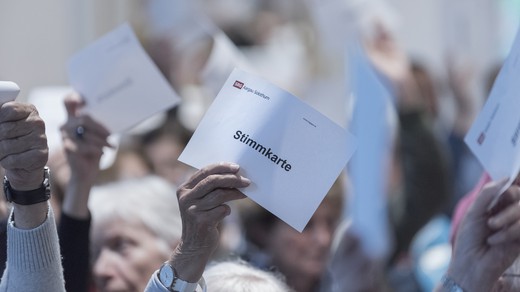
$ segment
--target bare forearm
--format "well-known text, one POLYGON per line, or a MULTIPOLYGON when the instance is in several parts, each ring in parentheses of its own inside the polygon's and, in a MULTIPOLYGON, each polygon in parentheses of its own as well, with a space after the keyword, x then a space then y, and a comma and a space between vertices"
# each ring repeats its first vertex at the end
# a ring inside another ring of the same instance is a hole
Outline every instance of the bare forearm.
POLYGON ((88 202, 89 196, 91 189, 92 184, 87 184, 83 183, 79 180, 71 179, 67 187, 62 207, 62 212, 74 218, 79 219, 86 219, 89 217, 88 202))

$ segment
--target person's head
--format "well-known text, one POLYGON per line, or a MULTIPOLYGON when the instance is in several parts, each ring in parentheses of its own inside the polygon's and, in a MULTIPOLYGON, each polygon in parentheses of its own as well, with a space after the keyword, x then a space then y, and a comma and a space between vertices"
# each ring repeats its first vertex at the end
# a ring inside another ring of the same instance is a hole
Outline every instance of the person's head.
POLYGON ((148 132, 141 137, 141 142, 144 156, 150 165, 153 172, 159 176, 164 178, 175 185, 181 185, 192 173, 192 168, 178 161, 177 159, 191 137, 191 133, 178 119, 177 109, 172 109, 168 114, 168 116, 164 124, 158 128, 148 132))
POLYGON ((338 179, 312 217, 302 233, 300 233, 282 221, 263 209, 249 213, 250 218, 245 218, 246 237, 261 249, 268 254, 273 265, 283 274, 287 277, 287 282, 290 286, 295 287, 294 280, 298 281, 304 278, 306 281, 317 283, 325 270, 334 234, 342 213, 344 190, 343 179, 338 179))
POLYGON ((118 182, 94 188, 89 201, 89 205, 92 215, 91 243, 94 281, 99 291, 143 291, 151 275, 162 263, 168 259, 170 253, 181 238, 182 226, 178 204, 174 187, 161 178, 149 176, 144 178, 118 182))
POLYGON ((288 292, 290 290, 284 282, 281 275, 276 274, 261 270, 241 261, 227 261, 214 264, 208 267, 208 269, 204 272, 204 276, 207 286, 210 287, 212 292, 226 292, 230 291, 241 292, 288 292))

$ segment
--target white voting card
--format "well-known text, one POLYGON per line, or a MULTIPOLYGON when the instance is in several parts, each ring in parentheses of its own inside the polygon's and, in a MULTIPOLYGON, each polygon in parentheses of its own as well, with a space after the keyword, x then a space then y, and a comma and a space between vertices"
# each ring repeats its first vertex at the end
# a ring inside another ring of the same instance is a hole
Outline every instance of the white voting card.
POLYGON ((235 162, 241 166, 240 174, 250 179, 253 183, 242 190, 246 195, 297 230, 302 231, 355 150, 355 138, 345 130, 291 94, 251 74, 235 69, 231 74, 203 118, 191 139, 178 160, 197 168, 222 161, 235 162))
POLYGON ((465 142, 480 162, 484 168, 494 180, 500 180, 505 178, 509 178, 509 182, 502 191, 508 188, 520 170, 520 84, 518 80, 520 77, 520 34, 517 35, 509 55, 506 59, 499 74, 496 79, 491 92, 484 106, 465 137, 465 142))
POLYGON ((0 81, 0 104, 2 104, 9 101, 14 101, 18 95, 20 91, 20 90, 19 86, 15 83, 11 81, 0 81))
POLYGON ((349 128, 356 137, 358 145, 358 149, 349 164, 349 174, 352 185, 348 204, 353 230, 360 239, 363 248, 367 254, 376 259, 381 259, 388 255, 390 243, 387 209, 387 192, 389 161, 392 147, 390 134, 392 130, 389 124, 389 115, 395 114, 395 107, 392 103, 388 90, 384 87, 366 56, 359 45, 353 45, 349 50, 349 74, 355 101, 352 121, 349 128))
POLYGON ((86 102, 85 111, 106 127, 114 134, 126 130, 157 113, 168 109, 180 102, 180 98, 173 90, 167 81, 143 49, 129 24, 123 24, 80 51, 70 58, 68 65, 68 73, 71 86, 82 95, 86 102))

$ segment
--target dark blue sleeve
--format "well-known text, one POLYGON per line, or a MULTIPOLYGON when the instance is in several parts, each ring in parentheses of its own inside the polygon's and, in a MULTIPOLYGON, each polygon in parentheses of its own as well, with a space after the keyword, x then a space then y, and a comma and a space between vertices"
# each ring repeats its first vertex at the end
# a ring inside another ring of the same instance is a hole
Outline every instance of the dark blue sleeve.
POLYGON ((88 292, 91 278, 89 259, 89 235, 91 222, 90 215, 88 219, 78 219, 70 217, 62 212, 60 218, 58 229, 58 233, 60 244, 66 291, 88 292))

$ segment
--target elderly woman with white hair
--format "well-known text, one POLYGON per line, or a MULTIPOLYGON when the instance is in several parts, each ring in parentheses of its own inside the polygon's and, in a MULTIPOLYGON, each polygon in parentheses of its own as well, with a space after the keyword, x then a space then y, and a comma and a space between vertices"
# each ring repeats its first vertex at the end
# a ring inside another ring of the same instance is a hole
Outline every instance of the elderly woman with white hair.
POLYGON ((92 215, 91 244, 94 282, 99 291, 143 291, 150 276, 158 266, 168 259, 170 253, 177 244, 181 238, 182 224, 174 187, 161 178, 153 176, 143 178, 117 182, 94 188, 90 194, 89 207, 92 215))
POLYGON ((216 263, 209 266, 204 273, 204 277, 209 291, 214 292, 242 291, 253 292, 286 292, 290 291, 289 287, 285 283, 282 275, 264 271, 254 267, 243 261, 223 261, 225 262, 216 263))

